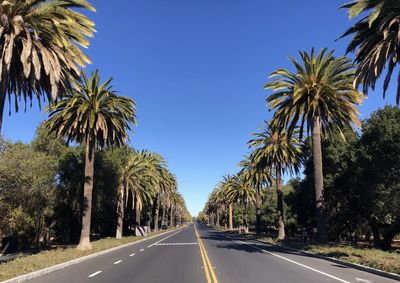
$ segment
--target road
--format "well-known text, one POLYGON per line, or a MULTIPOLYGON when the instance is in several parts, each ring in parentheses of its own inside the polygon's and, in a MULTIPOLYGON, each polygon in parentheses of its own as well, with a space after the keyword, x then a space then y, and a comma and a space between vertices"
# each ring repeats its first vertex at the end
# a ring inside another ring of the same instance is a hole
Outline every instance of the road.
POLYGON ((340 282, 344 283, 353 282, 378 283, 399 282, 393 280, 330 262, 254 241, 243 239, 239 236, 234 236, 213 230, 199 224, 189 226, 103 255, 29 281, 31 283, 38 282, 42 283, 59 282, 110 282, 114 283, 127 282, 137 282, 141 283, 156 282, 191 283, 243 282, 284 283, 294 282, 300 283, 340 282))

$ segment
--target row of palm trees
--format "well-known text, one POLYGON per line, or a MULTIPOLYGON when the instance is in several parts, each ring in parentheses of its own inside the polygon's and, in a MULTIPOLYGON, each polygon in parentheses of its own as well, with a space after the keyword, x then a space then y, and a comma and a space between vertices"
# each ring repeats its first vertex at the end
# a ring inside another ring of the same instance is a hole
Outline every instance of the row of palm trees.
MULTIPOLYGON (((94 150, 99 147, 125 144, 131 124, 135 122, 135 102, 129 98, 117 96, 112 90, 109 80, 100 85, 98 71, 87 78, 79 69, 91 61, 80 48, 89 46, 89 39, 95 31, 93 22, 78 9, 95 10, 86 0, 0 0, 0 132, 2 126, 5 101, 8 96, 10 103, 13 97, 16 112, 19 108, 18 101, 24 101, 26 105, 36 97, 40 105, 42 98, 47 98, 51 104, 48 128, 59 136, 85 144, 86 153, 85 166, 85 193, 86 210, 83 223, 80 248, 89 247, 91 196, 93 186, 94 150)), ((346 127, 359 125, 357 106, 363 99, 363 94, 356 89, 361 84, 365 94, 369 88, 374 89, 376 82, 387 67, 387 74, 384 81, 384 96, 389 85, 392 74, 399 61, 400 43, 400 6, 397 0, 357 0, 342 7, 348 9, 350 18, 362 16, 343 36, 354 35, 348 47, 348 52, 356 51, 355 65, 346 57, 335 58, 332 52, 320 51, 317 55, 300 51, 301 63, 290 57, 296 72, 280 69, 271 74, 272 80, 265 87, 274 91, 267 99, 270 108, 276 112, 268 125, 272 135, 268 135, 268 140, 285 140, 287 144, 297 130, 300 138, 306 133, 312 137, 316 203, 316 213, 318 221, 318 238, 322 243, 327 241, 323 189, 321 137, 328 137, 333 129, 341 130, 346 127)), ((251 199, 249 190, 245 193, 243 189, 251 184, 255 189, 256 201, 262 187, 268 183, 267 174, 275 178, 278 195, 282 175, 295 169, 297 158, 272 164, 266 145, 256 146, 258 154, 251 152, 249 167, 260 176, 256 177, 242 172, 235 200, 246 203, 251 199)), ((395 100, 400 101, 399 86, 395 100)), ((286 154, 276 156, 287 159, 286 154)), ((243 169, 246 173, 251 169, 243 169)))
MULTIPOLYGON (((77 249, 91 249, 90 234, 95 150, 99 148, 120 146, 124 146, 128 138, 128 132, 136 122, 135 111, 135 102, 130 98, 117 95, 113 90, 111 78, 102 83, 98 71, 94 71, 89 78, 83 72, 81 80, 77 82, 77 86, 69 91, 62 99, 51 104, 48 108, 49 118, 44 125, 48 130, 59 138, 65 138, 85 145, 85 173, 84 196, 84 211, 82 221, 82 227, 80 241, 77 249)), ((128 149, 121 158, 127 160, 120 170, 119 175, 117 214, 118 218, 116 232, 116 237, 121 239, 123 230, 124 212, 129 198, 131 195, 131 203, 135 205, 136 217, 136 226, 140 225, 141 213, 144 204, 155 205, 155 214, 153 218, 154 230, 158 230, 158 221, 161 198, 163 200, 163 223, 165 223, 166 207, 170 208, 170 226, 174 225, 175 216, 178 215, 181 223, 183 215, 187 220, 188 214, 183 197, 177 191, 177 184, 175 176, 169 171, 165 159, 160 155, 146 150, 142 151, 128 149)))
POLYGON ((177 182, 175 176, 169 171, 165 159, 160 155, 156 153, 144 150, 142 151, 130 150, 127 164, 122 169, 120 173, 120 179, 118 191, 119 195, 117 210, 118 222, 116 232, 116 238, 121 238, 123 230, 124 212, 130 195, 131 201, 135 206, 136 216, 136 225, 141 225, 141 214, 144 203, 153 204, 153 221, 154 231, 159 231, 160 210, 162 206, 161 224, 166 226, 167 220, 167 208, 169 211, 170 220, 169 222, 172 227, 176 219, 181 223, 183 219, 188 219, 189 215, 183 197, 177 190, 177 182))
POLYGON ((325 219, 325 204, 323 190, 321 135, 327 138, 332 131, 359 126, 357 105, 363 100, 364 95, 353 86, 355 75, 355 68, 348 58, 344 57, 335 58, 332 53, 323 49, 316 55, 312 49, 310 54, 300 51, 301 63, 290 57, 290 59, 295 67, 295 72, 279 69, 271 74, 272 80, 265 85, 265 89, 271 89, 274 93, 267 98, 270 108, 275 111, 272 120, 266 123, 259 133, 255 133, 253 139, 249 141, 250 155, 238 165, 242 168, 236 178, 236 186, 231 187, 230 192, 232 196, 232 189, 243 196, 239 201, 246 206, 250 202, 254 202, 256 209, 256 231, 260 234, 261 222, 261 196, 262 190, 273 185, 275 186, 277 195, 277 209, 278 239, 283 240, 285 236, 283 213, 282 179, 285 174, 298 174, 304 158, 302 138, 304 134, 311 136, 312 143, 315 185, 317 228, 317 240, 322 243, 327 242, 327 229, 325 219))
MULTIPOLYGON (((298 173, 303 161, 303 136, 308 135, 311 141, 314 172, 315 202, 315 213, 317 221, 317 241, 325 244, 328 240, 324 193, 321 138, 329 138, 333 131, 341 133, 346 129, 360 128, 359 112, 357 107, 366 96, 357 87, 362 84, 364 93, 373 88, 388 63, 388 71, 384 81, 384 96, 388 87, 392 73, 397 64, 400 53, 400 5, 398 1, 390 0, 360 0, 341 6, 348 9, 350 19, 369 12, 342 36, 354 35, 347 52, 358 51, 354 63, 345 56, 335 57, 332 51, 322 50, 316 54, 313 48, 310 53, 299 52, 301 61, 288 57, 294 67, 294 72, 284 69, 278 69, 270 75, 270 81, 265 86, 266 91, 271 89, 272 93, 267 99, 268 106, 274 113, 272 119, 266 123, 262 132, 255 134, 255 138, 249 142, 251 152, 248 158, 240 163, 240 172, 234 176, 225 177, 209 197, 203 212, 209 217, 216 214, 217 226, 221 207, 227 204, 231 208, 233 204, 240 203, 246 206, 251 202, 256 208, 256 231, 260 233, 260 194, 264 188, 274 185, 277 193, 277 206, 278 240, 285 237, 284 229, 282 191, 282 175, 298 173)), ((400 92, 398 87, 396 98, 398 104, 400 99, 400 92)), ((230 212, 229 219, 230 224, 232 216, 230 212)))
MULTIPOLYGON (((117 95, 113 88, 111 78, 101 83, 99 71, 92 72, 88 77, 80 68, 91 62, 81 48, 89 47, 88 37, 92 37, 95 31, 93 21, 77 10, 84 9, 95 12, 95 8, 85 0, 67 0, 63 1, 51 0, 2 0, 0 5, 0 133, 2 127, 4 104, 8 96, 11 110, 11 98, 14 97, 15 111, 19 108, 18 102, 23 98, 26 104, 36 97, 40 105, 42 98, 47 98, 49 102, 47 109, 50 118, 45 122, 45 127, 59 138, 85 145, 85 162, 84 209, 79 249, 91 249, 90 235, 94 166, 94 158, 96 149, 107 147, 124 146, 128 140, 128 133, 136 122, 136 104, 131 98, 117 95)), ((140 225, 140 213, 144 203, 154 204, 156 213, 153 227, 158 230, 158 222, 160 203, 162 198, 163 208, 170 207, 171 226, 177 214, 180 222, 184 214, 186 218, 188 214, 183 198, 177 191, 176 179, 169 171, 165 161, 160 155, 145 151, 131 151, 127 162, 120 173, 117 238, 121 238, 124 216, 124 209, 130 194, 136 207, 136 224, 140 225)), ((163 220, 166 214, 164 210, 163 220)))

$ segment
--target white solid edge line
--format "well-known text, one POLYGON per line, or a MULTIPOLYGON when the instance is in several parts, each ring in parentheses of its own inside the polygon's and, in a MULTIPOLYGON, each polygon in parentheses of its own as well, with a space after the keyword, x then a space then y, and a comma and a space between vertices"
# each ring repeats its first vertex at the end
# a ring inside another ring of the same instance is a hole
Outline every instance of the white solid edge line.
POLYGON ((277 254, 270 252, 250 244, 244 242, 239 240, 233 240, 234 239, 233 238, 225 236, 227 238, 231 239, 235 242, 238 243, 246 245, 258 250, 264 253, 268 253, 269 254, 287 261, 305 268, 311 270, 315 272, 331 278, 344 283, 352 283, 332 275, 316 269, 311 267, 295 261, 277 254))
POLYGON ((135 253, 131 254, 129 256, 131 257, 135 255, 135 253))
POLYGON ((185 229, 182 229, 178 231, 172 234, 171 234, 164 238, 146 247, 149 248, 153 246, 156 245, 161 242, 165 240, 170 237, 171 237, 184 230, 185 229))
POLYGON ((98 271, 88 276, 90 278, 95 276, 101 273, 103 271, 98 271))
POLYGON ((123 260, 119 260, 115 262, 112 264, 116 264, 114 265, 121 263, 122 261, 123 260))

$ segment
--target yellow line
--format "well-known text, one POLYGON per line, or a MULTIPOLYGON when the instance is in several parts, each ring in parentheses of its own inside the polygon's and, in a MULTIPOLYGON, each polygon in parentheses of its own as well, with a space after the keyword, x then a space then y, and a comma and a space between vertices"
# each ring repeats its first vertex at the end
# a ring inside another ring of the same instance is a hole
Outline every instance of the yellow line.
POLYGON ((196 228, 195 227, 195 232, 197 240, 198 240, 200 252, 204 267, 204 271, 206 275, 207 283, 212 283, 209 273, 209 272, 205 258, 203 250, 201 246, 201 244, 199 236, 196 228))
POLYGON ((218 283, 218 281, 214 272, 214 269, 208 256, 206 250, 202 241, 197 231, 196 226, 195 228, 195 232, 199 245, 201 253, 204 266, 208 283, 218 283), (210 279, 210 275, 207 273, 210 273, 212 278, 212 280, 210 279))
POLYGON ((214 283, 218 283, 218 281, 215 274, 214 269, 209 258, 206 250, 202 241, 201 240, 201 245, 203 248, 206 259, 207 262, 210 270, 211 275, 214 281, 214 283))

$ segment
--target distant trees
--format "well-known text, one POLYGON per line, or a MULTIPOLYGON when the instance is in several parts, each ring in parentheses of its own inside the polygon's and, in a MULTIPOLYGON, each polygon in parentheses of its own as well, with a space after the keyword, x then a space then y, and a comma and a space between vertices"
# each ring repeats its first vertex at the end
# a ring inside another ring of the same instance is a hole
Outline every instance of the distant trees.
MULTIPOLYGON (((81 232, 82 216, 85 210, 83 199, 85 156, 85 150, 83 146, 68 146, 64 140, 56 138, 54 134, 49 134, 46 128, 42 126, 37 129, 35 138, 31 144, 13 143, 9 141, 1 140, 0 145, 0 214, 0 237, 10 236, 17 237, 21 248, 26 248, 34 246, 41 247, 51 243, 74 244, 79 241, 81 232)), ((98 150, 94 157, 96 165, 94 169, 91 226, 90 230, 92 238, 115 236, 117 228, 122 227, 117 224, 118 217, 117 208, 119 197, 119 188, 121 177, 121 168, 125 168, 129 164, 131 153, 142 153, 123 145, 123 147, 109 147, 98 150)), ((125 198, 123 225, 125 235, 131 235, 137 219, 131 194, 125 198)), ((182 196, 178 196, 179 200, 175 205, 173 218, 177 224, 191 219, 182 196)), ((142 210, 151 211, 156 200, 155 195, 158 187, 151 182, 141 189, 149 193, 149 198, 142 198, 142 210)), ((173 179, 174 184, 162 191, 161 197, 166 198, 169 191, 177 191, 177 182, 173 179)), ((168 203, 160 201, 160 209, 165 211, 164 218, 171 218, 168 203)), ((140 222, 144 223, 148 218, 147 214, 139 214, 140 222)), ((146 176, 137 172, 137 179, 146 179, 146 176)), ((162 219, 157 219, 159 226, 162 219)), ((151 227, 155 227, 154 219, 151 227)))
MULTIPOLYGON (((355 134, 353 130, 346 128, 342 131, 334 130, 330 133, 330 138, 322 140, 321 147, 325 189, 324 193, 326 209, 327 235, 331 241, 347 241, 354 243, 360 240, 373 241, 370 245, 386 250, 390 249, 394 237, 400 233, 400 176, 400 131, 398 127, 400 120, 400 109, 392 106, 387 106, 372 113, 371 117, 363 121, 360 135, 355 134)), ((312 151, 312 143, 309 137, 305 142, 303 149, 303 179, 292 179, 282 188, 284 213, 288 226, 285 230, 291 234, 299 233, 299 229, 306 229, 312 238, 317 221, 317 216, 315 211, 314 174, 312 151)), ((279 226, 276 221, 276 213, 280 208, 276 206, 278 196, 268 187, 263 190, 262 196, 261 215, 263 231, 275 231, 278 236, 279 226)), ((233 209, 233 221, 235 226, 243 224, 245 210, 250 213, 248 219, 250 226, 257 228, 256 213, 256 207, 254 201, 245 208, 240 202, 234 202, 233 209)), ((215 211, 208 201, 201 217, 205 219, 215 211)), ((217 193, 221 186, 217 186, 217 193)), ((211 193, 210 198, 215 195, 211 193)))

